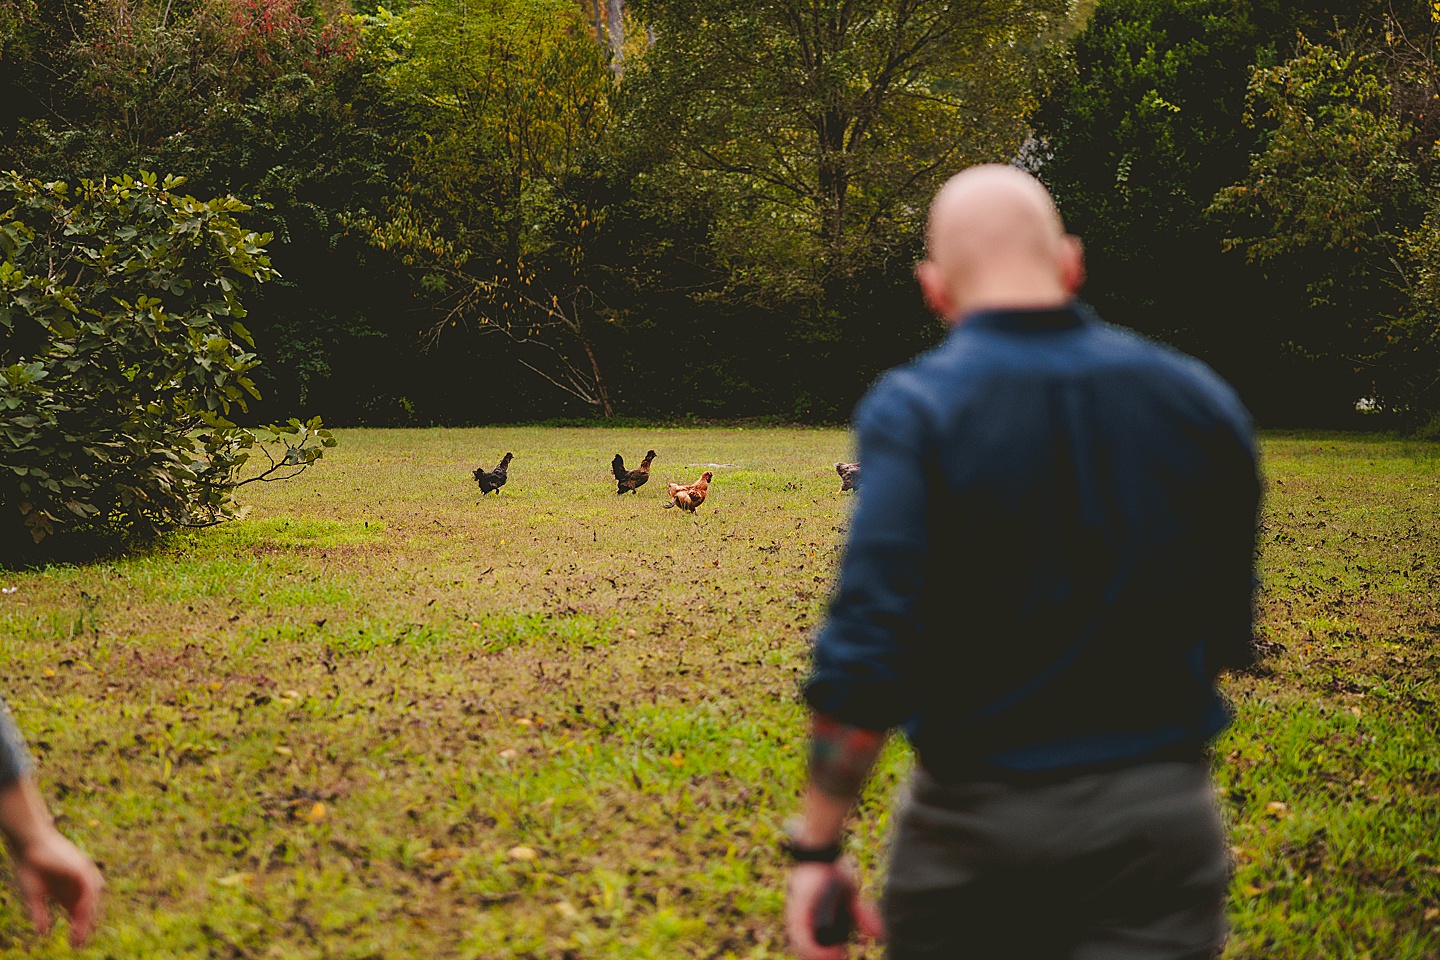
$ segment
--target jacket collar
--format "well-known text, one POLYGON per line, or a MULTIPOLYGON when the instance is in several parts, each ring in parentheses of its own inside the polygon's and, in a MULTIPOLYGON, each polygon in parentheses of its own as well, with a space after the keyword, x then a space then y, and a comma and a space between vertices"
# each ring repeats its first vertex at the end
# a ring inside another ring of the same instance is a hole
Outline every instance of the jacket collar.
POLYGON ((999 310, 981 310, 966 315, 954 326, 954 330, 981 329, 1009 332, 1049 332, 1076 329, 1095 319, 1091 309, 1078 299, 1063 307, 1046 309, 999 310))

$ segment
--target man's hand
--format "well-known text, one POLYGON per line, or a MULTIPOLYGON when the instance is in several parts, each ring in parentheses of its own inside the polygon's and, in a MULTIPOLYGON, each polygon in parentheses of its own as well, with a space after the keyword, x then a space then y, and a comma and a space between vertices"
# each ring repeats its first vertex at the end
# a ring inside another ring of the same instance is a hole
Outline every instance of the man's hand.
MULTIPOLYGON (((803 848, 822 849, 840 842, 847 818, 885 742, 887 733, 854 727, 818 712, 813 718, 810 745, 810 781, 805 796, 803 812, 791 829, 791 841, 803 848)), ((883 936, 883 926, 876 907, 859 897, 853 865, 844 859, 836 863, 799 862, 792 868, 787 895, 786 924, 791 945, 800 960, 841 960, 849 954, 847 944, 824 947, 814 941, 814 913, 830 882, 838 878, 842 884, 859 934, 877 939, 883 936)))
POLYGON ((875 939, 883 939, 883 926, 879 913, 871 902, 860 897, 852 864, 843 860, 836 864, 802 863, 792 868, 786 899, 786 929, 793 950, 800 960, 844 960, 849 951, 849 945, 821 946, 815 942, 814 918, 817 907, 827 887, 837 876, 844 887, 855 926, 861 935, 875 939))
POLYGON ((103 879, 92 861, 57 830, 33 780, 28 775, 0 788, 0 827, 11 849, 18 886, 33 923, 43 935, 51 927, 50 900, 60 904, 70 916, 70 940, 76 946, 83 944, 93 931, 97 922, 103 879))

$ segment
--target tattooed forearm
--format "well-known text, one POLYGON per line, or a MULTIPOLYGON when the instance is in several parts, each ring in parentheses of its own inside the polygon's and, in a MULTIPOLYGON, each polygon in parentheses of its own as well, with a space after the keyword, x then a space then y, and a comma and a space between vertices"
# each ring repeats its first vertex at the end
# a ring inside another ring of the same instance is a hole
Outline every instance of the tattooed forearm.
POLYGON ((823 714, 816 714, 811 734, 809 768, 812 786, 831 798, 848 803, 858 798, 885 741, 885 733, 850 726, 823 714))

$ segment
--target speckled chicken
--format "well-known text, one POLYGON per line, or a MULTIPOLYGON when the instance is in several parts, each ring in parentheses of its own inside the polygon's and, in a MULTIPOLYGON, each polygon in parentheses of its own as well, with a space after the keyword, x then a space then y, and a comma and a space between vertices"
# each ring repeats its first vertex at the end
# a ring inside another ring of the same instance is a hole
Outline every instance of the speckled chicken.
POLYGON ((839 492, 858 490, 860 479, 860 462, 849 463, 837 462, 834 467, 842 482, 839 492))
POLYGON ((504 486, 508 479, 508 466, 513 458, 513 454, 507 452, 493 471, 486 472, 482 467, 478 467, 474 470, 472 475, 478 484, 483 496, 493 491, 499 494, 500 488, 504 486))

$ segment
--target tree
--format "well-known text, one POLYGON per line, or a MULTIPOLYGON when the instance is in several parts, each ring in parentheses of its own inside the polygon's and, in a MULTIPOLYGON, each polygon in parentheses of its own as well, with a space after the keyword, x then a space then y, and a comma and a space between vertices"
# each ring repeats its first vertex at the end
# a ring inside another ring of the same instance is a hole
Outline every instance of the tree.
POLYGON ((370 221, 377 244, 404 256, 443 309, 425 335, 432 348, 455 329, 470 328, 505 340, 515 360, 559 390, 613 417, 615 409, 594 331, 607 323, 607 310, 583 275, 589 249, 603 229, 605 213, 584 190, 589 169, 599 163, 611 123, 612 76, 605 51, 586 28, 582 10, 570 0, 435 0, 401 14, 380 13, 371 23, 375 41, 383 48, 388 80, 420 116, 430 135, 413 153, 410 179, 385 216, 370 221))
POLYGON ((1251 120, 1269 128, 1244 180, 1218 192, 1210 208, 1230 229, 1223 246, 1272 271, 1292 272, 1308 291, 1311 327, 1326 313, 1337 317, 1328 330, 1312 330, 1306 341, 1310 350, 1341 353, 1359 367, 1373 364, 1379 345, 1373 342, 1378 317, 1396 314, 1397 294, 1403 287, 1397 264, 1405 234, 1421 217, 1419 172, 1406 155, 1406 142, 1414 135, 1390 109, 1391 93, 1372 56, 1306 43, 1296 57, 1278 66, 1256 70, 1251 85, 1251 120))
POLYGON ((725 211, 716 239, 739 280, 820 303, 865 269, 912 248, 931 193, 941 180, 966 164, 1014 158, 1026 138, 1038 67, 1065 25, 1070 4, 1057 0, 842 0, 738 4, 709 0, 644 0, 633 5, 639 18, 654 28, 656 42, 626 77, 638 86, 634 124, 672 145, 674 160, 703 188, 721 195, 725 211))
POLYGON ((1225 245, 1273 275, 1290 278, 1305 291, 1305 313, 1290 335, 1300 350, 1331 368, 1342 404, 1363 396, 1414 422, 1423 422, 1437 410, 1437 332, 1440 328, 1440 304, 1435 294, 1436 215, 1440 205, 1440 178, 1435 152, 1440 132, 1432 96, 1438 74, 1431 56, 1416 53, 1435 50, 1435 23, 1413 44, 1394 22, 1384 42, 1357 49, 1346 34, 1337 38, 1345 47, 1303 42, 1292 59, 1253 73, 1248 120, 1262 130, 1263 148, 1254 155, 1247 176, 1217 194, 1211 210, 1230 229, 1225 245))
POLYGON ((58 0, 27 0, 0 65, 0 84, 19 95, 0 99, 0 169, 16 169, 41 180, 88 178, 97 180, 122 171, 162 169, 183 177, 201 195, 234 195, 248 202, 247 224, 275 236, 268 249, 282 276, 254 292, 252 326, 265 348, 266 408, 315 403, 354 419, 371 395, 393 389, 395 359, 415 350, 411 292, 393 281, 398 269, 350 223, 382 206, 403 165, 404 116, 361 52, 358 23, 344 0, 120 0, 78 5, 58 0))
POLYGON ((1085 239, 1091 274, 1085 293, 1107 317, 1198 354, 1232 380, 1261 419, 1273 423, 1338 423, 1355 401, 1352 364, 1337 362, 1323 343, 1335 326, 1313 311, 1303 272, 1226 252, 1224 242, 1231 222, 1210 209, 1217 192, 1245 178, 1253 152, 1264 150, 1265 126, 1245 123, 1252 72, 1290 59, 1300 30, 1323 36, 1340 30, 1352 45, 1382 43, 1387 29, 1416 22, 1415 9, 1381 0, 1304 0, 1294 3, 1256 0, 1103 0, 1068 56, 1069 67, 1043 99, 1033 121, 1043 147, 1039 175, 1050 186, 1070 227, 1085 239))
POLYGON ((1107 318, 1201 354, 1232 376, 1246 372, 1225 347, 1246 334, 1235 327, 1264 312, 1261 292, 1244 269, 1221 254, 1219 229, 1205 220, 1205 209, 1216 192, 1244 172, 1254 137, 1242 124, 1248 74, 1258 46, 1255 23, 1235 0, 1104 0, 1073 45, 1068 67, 1040 104, 1033 121, 1041 147, 1038 173, 1053 192, 1070 229, 1085 240, 1090 277, 1085 293, 1107 318), (1230 322, 1238 310, 1245 318, 1230 322))
POLYGON ((234 217, 248 208, 232 197, 203 201, 178 193, 184 181, 147 174, 104 182, 44 183, 9 174, 0 182, 0 326, 5 334, 0 357, 0 530, 23 524, 36 542, 58 531, 97 528, 154 531, 177 525, 207 525, 232 514, 232 492, 243 483, 293 477, 335 443, 317 419, 255 431, 238 428, 227 416, 258 396, 252 375, 258 364, 239 293, 274 275, 262 246, 268 238, 243 229, 234 217), (243 481, 238 474, 256 450, 270 458, 268 468, 243 481), (285 443, 278 461, 264 447, 265 438, 285 443))

